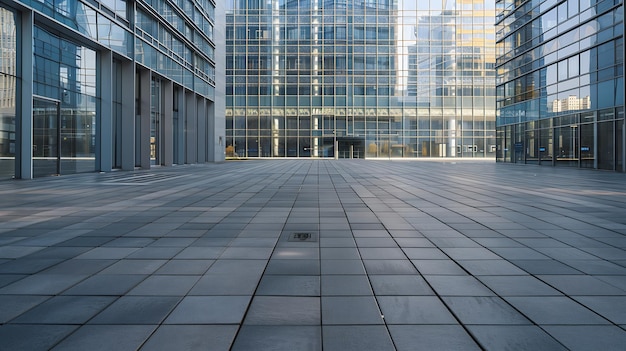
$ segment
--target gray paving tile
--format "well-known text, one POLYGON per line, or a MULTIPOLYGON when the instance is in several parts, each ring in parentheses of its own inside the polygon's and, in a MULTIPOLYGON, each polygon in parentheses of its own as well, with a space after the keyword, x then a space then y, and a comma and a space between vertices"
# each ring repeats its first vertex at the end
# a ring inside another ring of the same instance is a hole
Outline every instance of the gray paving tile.
POLYGON ((383 324, 383 320, 379 309, 373 296, 324 296, 322 299, 322 325, 358 325, 383 324))
POLYGON ((500 296, 559 296, 563 294, 536 278, 531 276, 482 276, 478 279, 500 296))
POLYGON ((477 340, 484 349, 491 350, 514 350, 525 351, 548 350, 568 350, 564 346, 542 330, 535 326, 527 326, 517 325, 513 326, 485 325, 470 325, 468 328, 470 332, 477 340))
POLYGON ((88 278, 64 292, 67 295, 99 295, 103 296, 114 295, 123 295, 147 277, 144 275, 108 275, 98 274, 88 278))
POLYGON ((225 351, 229 350, 238 329, 237 325, 161 325, 146 342, 140 350, 149 351, 193 350, 206 350, 225 351))
POLYGON ((80 275, 90 275, 99 272, 108 267, 116 262, 116 260, 106 260, 98 259, 88 260, 70 259, 56 265, 52 267, 44 272, 46 274, 80 275))
POLYGON ((267 247, 272 248, 276 245, 277 239, 273 238, 244 238, 240 237, 232 240, 228 245, 234 247, 267 247))
POLYGON ((216 260, 171 260, 166 263, 157 270, 154 274, 162 274, 166 275, 168 274, 197 275, 204 274, 215 261, 216 260))
POLYGON ((607 261, 603 260, 595 259, 597 260, 563 260, 563 264, 564 263, 584 273, 592 275, 615 275, 626 276, 626 267, 607 261))
POLYGON ((49 299, 49 296, 21 295, 0 295, 0 325, 8 322, 14 318, 49 299))
POLYGON ((323 350, 352 351, 372 350, 383 351, 389 350, 396 351, 388 332, 384 326, 373 326, 368 325, 364 326, 323 326, 323 350))
POLYGON ((12 245, 8 246, 4 246, 0 247, 0 259, 15 259, 26 256, 41 250, 45 248, 44 246, 35 247, 31 246, 23 246, 12 245))
POLYGON ((151 259, 155 260, 160 259, 166 259, 168 260, 173 258, 183 249, 178 247, 148 247, 139 249, 126 257, 129 259, 151 259))
POLYGON ((570 298, 563 296, 527 296, 523 297, 505 297, 506 301, 512 305, 532 321, 539 325, 576 325, 609 324, 609 321, 601 317, 570 298))
POLYGON ((0 274, 34 274, 40 272, 57 264, 63 261, 63 258, 34 259, 22 258, 24 259, 11 260, 0 264, 0 274))
POLYGON ((474 276, 493 275, 527 275, 528 273, 507 261, 505 260, 458 260, 457 263, 474 276))
POLYGON ((320 296, 320 276, 304 275, 264 275, 256 291, 256 295, 291 296, 320 296))
POLYGON ((382 238, 378 238, 376 237, 372 238, 368 237, 356 237, 356 243, 359 248, 396 248, 399 246, 394 239, 386 237, 382 238))
POLYGON ((319 248, 301 248, 297 247, 291 248, 284 248, 280 247, 275 249, 273 254, 271 258, 274 259, 289 259, 293 260, 300 259, 319 259, 319 248))
POLYGON ((78 259, 87 259, 91 260, 96 259, 120 259, 124 258, 128 256, 140 248, 129 248, 107 247, 96 247, 76 257, 78 259))
POLYGON ((387 324, 452 324, 456 323, 455 319, 450 313, 442 302, 436 296, 376 296, 387 324))
POLYGON ((87 277, 87 275, 74 275, 52 274, 48 274, 38 273, 40 274, 31 275, 4 287, 0 289, 0 295, 5 294, 45 295, 56 295, 71 287, 87 277))
POLYGON ((337 247, 335 248, 344 247, 356 247, 356 244, 354 239, 350 237, 326 237, 321 235, 320 238, 320 247, 337 247))
POLYGON ((321 274, 326 275, 336 274, 345 275, 365 274, 365 268, 361 260, 327 260, 321 260, 321 274))
POLYGON ((260 274, 253 273, 223 274, 206 274, 200 278, 193 288, 189 291, 189 295, 236 295, 249 296, 254 294, 260 279, 260 274))
POLYGON ((430 248, 434 247, 434 245, 429 239, 423 238, 413 238, 395 237, 395 240, 400 247, 405 248, 409 248, 413 247, 420 248, 420 247, 425 248, 430 248))
POLYGON ((443 296, 493 296, 496 294, 474 277, 470 276, 426 275, 424 277, 432 287, 438 295, 443 296))
POLYGON ((218 259, 224 250, 224 247, 188 247, 184 249, 176 256, 175 255, 175 259, 218 259))
POLYGON ((573 296, 572 298, 579 302, 583 305, 611 321, 617 324, 626 324, 626 296, 573 296))
POLYGON ((422 275, 467 275, 468 273, 461 268, 455 261, 447 259, 443 260, 410 260, 422 275))
POLYGON ((158 296, 123 296, 117 300, 95 317, 88 322, 91 324, 106 324, 110 325, 121 324, 151 325, 160 324, 180 300, 180 297, 158 296))
POLYGON ((269 259, 272 253, 273 247, 227 247, 221 255, 220 258, 225 259, 269 259))
POLYGON ((571 274, 581 274, 581 271, 575 269, 561 262, 555 260, 547 259, 542 260, 511 260, 512 263, 531 274, 536 275, 543 275, 552 274, 556 275, 571 274))
POLYGON ((2 340, 1 350, 48 350, 79 327, 75 325, 4 325, 0 327, 0 340, 2 340))
POLYGON ((437 248, 402 248, 408 258, 412 260, 441 260, 448 259, 448 256, 444 252, 437 248))
POLYGON ((331 259, 352 260, 357 260, 361 258, 359 251, 355 248, 343 248, 322 247, 320 250, 320 258, 323 260, 331 259))
POLYGON ((595 350, 605 350, 618 351, 623 350, 626 343, 626 331, 615 326, 547 326, 543 328, 553 337, 564 345, 570 350, 574 351, 595 350))
POLYGON ((190 275, 151 275, 126 294, 129 295, 156 296, 185 296, 200 278, 200 276, 190 275))
POLYGON ((375 294, 379 296, 384 295, 434 295, 433 291, 424 279, 424 278, 418 275, 370 275, 369 278, 375 294))
POLYGON ((380 247, 372 248, 374 247, 359 247, 359 251, 361 255, 364 260, 371 260, 375 259, 384 260, 401 260, 406 259, 406 255, 404 253, 400 248, 380 247))
POLYGON ((260 276, 263 272, 266 266, 267 262, 266 260, 251 260, 222 259, 217 261, 207 270, 207 274, 227 274, 234 275, 245 274, 256 275, 260 276))
POLYGON ((265 274, 278 275, 282 274, 291 275, 320 275, 320 260, 305 260, 307 259, 299 260, 276 259, 272 259, 268 262, 265 274))
POLYGON ((310 351, 322 351, 321 326, 264 326, 244 325, 237 336, 232 348, 233 351, 245 351, 249 350, 268 351, 291 351, 295 350, 310 351))
POLYGON ((180 302, 165 321, 164 324, 236 324, 241 323, 250 300, 250 296, 187 296, 180 302))
POLYGON ((365 267, 367 274, 418 274, 416 269, 409 260, 362 260, 365 267))
POLYGON ((491 250, 497 255, 504 259, 511 260, 546 260, 551 258, 533 249, 527 248, 492 248, 491 250))
POLYGON ((141 274, 148 275, 153 273, 168 261, 164 260, 151 260, 129 259, 122 259, 111 265, 106 268, 99 273, 104 274, 141 274))
POLYGON ((465 350, 469 351, 474 350, 482 350, 460 325, 390 325, 389 329, 395 346, 398 351, 413 351, 417 348, 425 350, 439 351, 456 350, 465 350))
POLYGON ((585 275, 539 275, 538 278, 557 289, 568 295, 574 296, 577 295, 616 295, 614 296, 624 295, 625 291, 604 282, 594 277, 585 275))
POLYGON ((353 296, 364 295, 372 295, 373 293, 368 278, 364 275, 323 275, 321 278, 321 292, 323 296, 330 296, 337 295, 335 296, 349 295, 353 296))
POLYGON ((251 303, 250 308, 244 321, 244 325, 320 325, 320 297, 284 296, 256 296, 251 303))
POLYGON ((95 315, 115 301, 117 297, 95 296, 56 296, 33 308, 12 321, 12 323, 29 324, 58 324, 77 325, 85 323, 95 315))
POLYGON ((120 350, 133 350, 139 348, 142 344, 150 335, 156 327, 151 325, 84 325, 79 329, 52 349, 56 351, 74 351, 90 350, 97 351, 120 350))
POLYGON ((442 298, 445 303, 460 321, 466 325, 476 324, 489 325, 519 325, 530 324, 530 321, 514 309, 499 297, 487 296, 450 296, 442 298))

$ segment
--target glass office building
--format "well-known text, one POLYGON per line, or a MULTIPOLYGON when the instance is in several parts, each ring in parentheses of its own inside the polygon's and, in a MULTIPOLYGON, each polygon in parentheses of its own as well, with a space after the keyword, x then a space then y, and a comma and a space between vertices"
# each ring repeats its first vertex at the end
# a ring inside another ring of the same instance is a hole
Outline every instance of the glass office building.
POLYGON ((495 157, 495 5, 494 1, 458 0, 417 1, 413 0, 226 0, 226 146, 226 157, 408 158, 431 157, 495 157))
POLYGON ((220 1, 208 0, 101 0, 0 0, 0 178, 28 178, 57 174, 143 168, 159 165, 220 161, 224 159, 224 73, 225 69, 224 8, 220 1))
POLYGON ((626 144, 624 120, 624 41, 623 0, 543 0, 523 1, 497 0, 497 68, 498 72, 497 99, 497 160, 503 162, 522 163, 625 171, 626 157, 626 144))

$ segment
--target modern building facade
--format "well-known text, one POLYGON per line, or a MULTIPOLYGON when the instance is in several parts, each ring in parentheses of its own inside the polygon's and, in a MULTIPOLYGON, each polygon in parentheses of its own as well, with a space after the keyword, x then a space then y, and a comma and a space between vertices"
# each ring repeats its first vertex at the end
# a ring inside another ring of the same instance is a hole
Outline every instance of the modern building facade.
POLYGON ((507 162, 626 171, 626 129, 624 123, 624 0, 566 0, 525 1, 497 0, 497 42, 498 58, 497 113, 498 161, 507 162))
POLYGON ((227 69, 226 74, 226 155, 235 157, 404 158, 435 157, 495 157, 495 5, 494 1, 458 0, 421 1, 409 0, 226 0, 227 69))
POLYGON ((219 0, 140 0, 134 1, 112 0, 62 0, 50 1, 26 0, 0 0, 0 178, 29 178, 46 175, 142 168, 165 165, 221 161, 224 157, 224 73, 225 69, 224 6, 219 0))

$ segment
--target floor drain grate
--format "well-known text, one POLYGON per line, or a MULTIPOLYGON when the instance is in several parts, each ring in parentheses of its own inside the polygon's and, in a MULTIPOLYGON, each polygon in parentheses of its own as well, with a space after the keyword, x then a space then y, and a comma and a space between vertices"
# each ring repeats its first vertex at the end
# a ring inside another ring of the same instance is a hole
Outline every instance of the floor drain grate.
POLYGON ((298 232, 296 233, 292 233, 289 237, 288 241, 295 242, 311 242, 316 241, 316 236, 312 233, 302 232, 298 232))

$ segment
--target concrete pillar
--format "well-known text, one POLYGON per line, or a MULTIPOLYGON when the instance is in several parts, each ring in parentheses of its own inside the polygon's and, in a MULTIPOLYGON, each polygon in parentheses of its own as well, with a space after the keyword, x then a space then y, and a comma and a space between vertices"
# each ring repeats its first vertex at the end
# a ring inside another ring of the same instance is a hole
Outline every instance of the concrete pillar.
POLYGON ((17 55, 18 69, 18 73, 21 77, 18 81, 16 121, 19 141, 17 144, 15 178, 28 179, 33 178, 33 139, 32 135, 33 125, 32 119, 33 107, 33 61, 34 39, 34 15, 32 11, 23 11, 21 14, 21 28, 19 28, 18 42, 19 48, 17 55))
POLYGON ((174 130, 175 136, 174 134, 175 153, 174 162, 178 164, 185 164, 185 113, 184 115, 185 108, 185 101, 184 88, 179 87, 176 89, 174 89, 174 98, 177 102, 177 119, 175 119, 173 123, 175 123, 174 130))
MULTIPOLYGON (((215 63, 216 63, 215 76, 215 87, 213 96, 209 96, 212 101, 207 102, 208 136, 207 145, 208 161, 213 162, 223 162, 225 159, 225 133, 225 91, 226 81, 225 77, 226 67, 226 54, 225 50, 216 50, 215 63)), ((225 26, 215 26, 213 33, 213 38, 217 48, 226 48, 225 35, 225 26)), ((215 15, 217 19, 226 19, 224 1, 216 1, 215 15)), ((274 10, 278 10, 276 6, 274 10)))
POLYGON ((136 81, 135 66, 134 62, 124 60, 121 64, 122 75, 121 73, 121 82, 119 87, 114 87, 117 89, 122 89, 122 100, 121 155, 121 165, 123 170, 134 170, 135 166, 135 154, 136 102, 135 98, 136 92, 136 81))
POLYGON ((205 98, 197 95, 197 119, 198 123, 197 128, 197 143, 196 145, 198 162, 203 163, 207 161, 207 146, 208 142, 207 133, 207 123, 206 102, 205 98))
POLYGON ((185 163, 192 164, 197 162, 197 110, 196 112, 197 107, 195 93, 191 91, 185 91, 185 136, 186 148, 185 163))
POLYGON ((139 99, 140 109, 138 117, 139 121, 139 134, 138 132, 139 139, 137 144, 139 160, 136 160, 136 164, 140 166, 143 169, 150 169, 150 126, 151 104, 151 71, 147 70, 139 70, 139 77, 140 82, 139 91, 139 99))
POLYGON ((161 158, 162 156, 161 165, 170 166, 173 164, 174 140, 173 111, 173 101, 174 97, 173 92, 173 82, 169 80, 162 80, 162 90, 163 112, 161 124, 162 136, 161 141, 161 151, 162 149, 161 158))
POLYGON ((108 172, 112 170, 113 153, 113 129, 113 107, 112 103, 113 97, 113 56, 111 51, 107 50, 103 50, 100 54, 98 67, 100 72, 100 107, 96 126, 98 129, 98 136, 96 142, 96 160, 97 170, 108 172))

